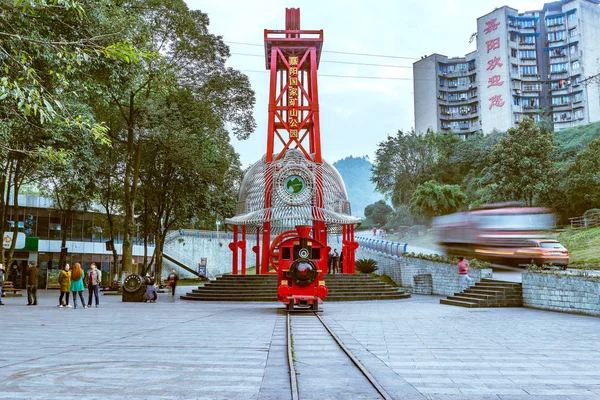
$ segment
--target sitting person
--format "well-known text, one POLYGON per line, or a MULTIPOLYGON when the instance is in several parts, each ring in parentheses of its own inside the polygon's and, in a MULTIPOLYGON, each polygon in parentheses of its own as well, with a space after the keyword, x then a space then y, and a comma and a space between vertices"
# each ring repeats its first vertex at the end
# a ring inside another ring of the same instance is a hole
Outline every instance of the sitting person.
POLYGON ((157 298, 157 289, 155 284, 151 284, 153 285, 148 285, 146 286, 146 290, 143 296, 144 303, 145 302, 156 302, 157 298))

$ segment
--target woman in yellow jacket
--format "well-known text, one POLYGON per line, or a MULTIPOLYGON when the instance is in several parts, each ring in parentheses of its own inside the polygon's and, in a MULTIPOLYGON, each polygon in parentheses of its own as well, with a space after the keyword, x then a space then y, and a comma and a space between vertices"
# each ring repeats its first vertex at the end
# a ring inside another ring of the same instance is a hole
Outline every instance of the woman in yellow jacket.
POLYGON ((65 264, 65 266, 62 270, 58 276, 58 282, 60 285, 60 296, 58 300, 58 305, 60 308, 67 307, 71 307, 69 304, 69 295, 71 292, 71 273, 70 269, 69 264, 65 264), (63 295, 67 298, 65 303, 63 305, 63 295))

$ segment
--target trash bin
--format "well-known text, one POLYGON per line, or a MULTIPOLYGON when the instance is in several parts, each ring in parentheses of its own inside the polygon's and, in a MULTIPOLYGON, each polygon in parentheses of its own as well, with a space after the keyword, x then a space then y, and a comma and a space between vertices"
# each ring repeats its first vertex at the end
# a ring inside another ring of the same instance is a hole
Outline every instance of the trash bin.
POLYGON ((143 302, 143 296, 145 292, 146 288, 145 280, 142 276, 138 275, 130 275, 125 278, 123 285, 122 298, 122 302, 143 302))

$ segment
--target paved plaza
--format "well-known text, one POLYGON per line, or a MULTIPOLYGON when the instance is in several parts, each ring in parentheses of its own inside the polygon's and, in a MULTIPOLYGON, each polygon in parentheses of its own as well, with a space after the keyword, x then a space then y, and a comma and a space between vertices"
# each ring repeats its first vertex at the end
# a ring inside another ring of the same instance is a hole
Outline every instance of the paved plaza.
MULTIPOLYGON (((0 329, 3 345, 0 351, 0 399, 108 399, 112 398, 217 399, 289 399, 287 378, 278 373, 285 364, 284 315, 278 303, 224 303, 179 301, 163 293, 157 304, 123 303, 115 296, 102 296, 100 309, 57 309, 57 291, 40 291, 39 307, 27 307, 25 298, 7 298, 0 310, 0 329)), ((326 303, 322 315, 335 332, 382 384, 411 394, 409 398, 444 399, 600 399, 600 318, 549 312, 521 308, 499 309, 469 309, 440 305, 438 296, 414 296, 407 300, 374 302, 326 303)), ((330 390, 324 378, 321 399, 350 398, 330 390)), ((322 364, 323 360, 312 357, 297 361, 306 370, 312 362, 322 364)), ((333 365, 329 372, 331 379, 339 376, 333 365)))

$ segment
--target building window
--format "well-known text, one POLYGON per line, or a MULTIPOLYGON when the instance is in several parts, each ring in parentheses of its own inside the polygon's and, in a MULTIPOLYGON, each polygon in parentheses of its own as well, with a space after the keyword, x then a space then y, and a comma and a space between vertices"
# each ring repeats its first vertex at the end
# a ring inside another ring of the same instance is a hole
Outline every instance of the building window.
POLYGON ((49 237, 50 239, 54 239, 56 240, 62 238, 60 237, 61 229, 60 218, 58 217, 52 217, 50 218, 49 231, 49 237))
POLYGON ((455 70, 455 64, 449 64, 447 67, 447 71, 450 72, 454 72, 455 70))
POLYGON ((453 79, 448 81, 448 86, 451 88, 456 88, 458 85, 458 81, 455 79, 453 79))
POLYGON ((458 84, 461 85, 468 85, 470 83, 470 79, 467 77, 459 77, 458 80, 458 84))
POLYGON ((557 106, 569 104, 569 100, 570 100, 568 95, 565 95, 561 96, 556 96, 552 97, 552 104, 553 106, 557 106))
POLYGON ((515 57, 516 59, 518 52, 517 54, 517 49, 513 48, 511 48, 511 57, 515 57))
POLYGON ((445 64, 439 63, 438 66, 438 70, 441 72, 446 72, 447 70, 447 66, 445 64))
POLYGON ((576 21, 577 19, 576 13, 574 10, 573 12, 569 13, 567 17, 567 18, 569 22, 576 21))
POLYGON ((518 36, 516 32, 510 32, 509 39, 510 41, 515 42, 517 41, 517 36, 518 36))
POLYGON ((521 50, 520 53, 520 58, 523 59, 534 59, 536 58, 536 54, 535 50, 521 50))
POLYGON ((519 23, 519 27, 522 28, 529 28, 534 27, 534 20, 532 19, 530 20, 520 20, 519 23))
POLYGON ((458 113, 459 111, 459 110, 458 106, 452 106, 448 108, 450 114, 453 115, 458 113))
POLYGON ((570 54, 573 54, 577 52, 578 50, 578 45, 576 44, 571 44, 569 48, 570 54))
POLYGON ((559 16, 554 16, 547 18, 547 25, 548 27, 560 25, 564 23, 564 17, 561 15, 557 15, 559 16))
POLYGON ((577 36, 578 32, 577 31, 577 27, 576 27, 574 28, 573 28, 568 31, 569 35, 569 38, 573 38, 573 37, 577 36))
POLYGON ((517 75, 518 73, 518 65, 514 64, 512 64, 511 67, 511 72, 512 74, 517 75))
POLYGON ((576 70, 580 68, 580 63, 579 61, 575 61, 571 63, 571 68, 572 70, 576 70))
POLYGON ((526 91, 540 91, 541 89, 541 84, 537 83, 523 83, 523 90, 526 91))
POLYGON ((576 111, 575 109, 574 115, 575 119, 582 119, 584 118, 583 109, 577 109, 576 111))
POLYGON ((535 44, 535 36, 533 35, 521 35, 520 39, 520 43, 531 44, 535 44))
POLYGON ((539 100, 536 96, 536 98, 523 98, 522 100, 524 109, 525 108, 539 108, 539 100))
POLYGON ((550 64, 550 72, 553 73, 557 73, 566 72, 567 68, 567 63, 558 63, 554 64, 550 64))
POLYGON ((477 69, 476 68, 475 61, 473 60, 471 61, 469 61, 468 65, 468 69, 471 70, 477 69))
MULTIPOLYGON (((537 66, 521 66, 521 75, 537 75, 537 66)), ((565 67, 566 69, 566 65, 565 63, 565 67)))
POLYGON ((549 41, 557 41, 564 40, 565 36, 565 31, 558 31, 556 32, 551 32, 547 34, 548 40, 549 41))
POLYGON ((519 106, 520 104, 520 97, 518 96, 513 96, 513 103, 515 106, 519 106))
POLYGON ((551 49, 550 54, 551 57, 558 57, 566 55, 565 51, 563 47, 559 47, 561 48, 557 48, 551 49))
POLYGON ((551 82, 551 89, 555 90, 556 89, 562 89, 567 87, 570 86, 571 82, 570 80, 566 79, 562 79, 558 81, 551 82))
POLYGON ((467 67, 468 68, 466 63, 461 63, 456 65, 456 70, 460 72, 467 71, 467 67))
POLYGON ((552 114, 552 118, 554 121, 555 122, 563 122, 570 121, 571 119, 571 112, 569 111, 564 111, 566 112, 556 113, 552 114))
POLYGON ((574 98, 573 101, 576 102, 581 102, 583 99, 583 93, 581 92, 579 92, 574 94, 574 98))

